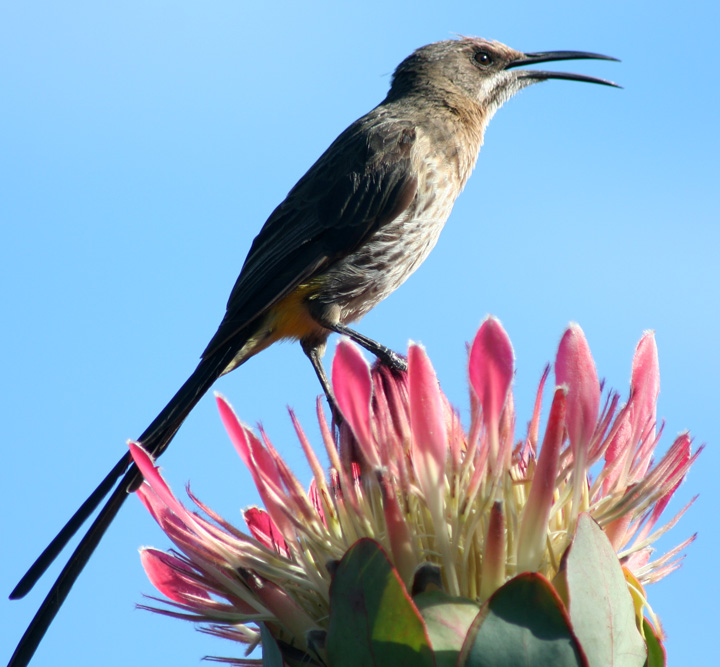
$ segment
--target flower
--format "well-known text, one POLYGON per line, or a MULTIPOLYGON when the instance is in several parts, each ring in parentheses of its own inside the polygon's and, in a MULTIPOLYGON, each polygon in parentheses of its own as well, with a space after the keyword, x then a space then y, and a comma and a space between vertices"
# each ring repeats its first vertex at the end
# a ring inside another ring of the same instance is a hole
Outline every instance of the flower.
MULTIPOLYGON (((318 419, 330 467, 327 473, 291 411, 293 423, 314 476, 307 492, 261 429, 259 435, 239 421, 226 399, 216 395, 221 417, 235 447, 252 476, 265 508, 250 507, 243 512, 248 532, 240 531, 188 493, 201 512, 187 510, 172 493, 141 446, 131 442, 132 457, 146 480, 137 494, 176 547, 168 553, 151 548, 141 549, 141 560, 153 585, 168 599, 162 613, 206 624, 205 631, 253 646, 274 640, 289 665, 294 658, 312 664, 327 664, 323 641, 331 614, 331 584, 337 564, 360 538, 372 538, 383 548, 407 591, 418 589, 418 572, 431 563, 447 594, 483 604, 515 576, 530 571, 554 582, 565 573, 563 563, 583 515, 590 515, 604 531, 618 557, 634 601, 637 628, 646 635, 642 614, 648 612, 658 639, 663 635, 642 587, 678 568, 681 552, 695 536, 652 561, 652 544, 678 521, 689 505, 659 528, 660 516, 701 450, 692 453, 689 433, 680 434, 657 464, 652 458, 662 432, 655 420, 660 378, 654 334, 645 332, 635 350, 629 397, 623 406, 617 393, 609 393, 601 407, 601 388, 586 338, 578 325, 572 323, 562 337, 555 362, 556 385, 543 438, 539 447, 542 400, 549 369, 543 374, 525 439, 514 441, 515 411, 511 388, 515 361, 510 340, 497 319, 490 317, 483 322, 469 351, 471 421, 466 431, 442 392, 425 349, 414 343, 408 349, 408 373, 398 373, 378 364, 371 368, 357 348, 344 338, 338 345, 332 368, 333 391, 342 418, 335 429, 330 428, 318 399, 318 419)), ((229 662, 256 664, 245 658, 229 662)))

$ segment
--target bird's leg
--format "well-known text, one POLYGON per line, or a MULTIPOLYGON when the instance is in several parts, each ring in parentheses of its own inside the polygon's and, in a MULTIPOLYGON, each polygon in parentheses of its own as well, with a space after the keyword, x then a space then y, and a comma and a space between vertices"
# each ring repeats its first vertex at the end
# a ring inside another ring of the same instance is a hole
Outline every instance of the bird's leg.
POLYGON ((323 326, 339 334, 347 336, 376 356, 382 363, 394 371, 407 371, 407 361, 402 357, 391 349, 364 335, 339 323, 331 323, 323 322, 323 326))
POLYGON ((335 421, 339 425, 342 421, 342 416, 336 401, 333 391, 322 362, 322 355, 325 346, 324 343, 320 346, 316 345, 309 345, 302 344, 303 350, 306 355, 312 364, 318 378, 325 394, 335 421))

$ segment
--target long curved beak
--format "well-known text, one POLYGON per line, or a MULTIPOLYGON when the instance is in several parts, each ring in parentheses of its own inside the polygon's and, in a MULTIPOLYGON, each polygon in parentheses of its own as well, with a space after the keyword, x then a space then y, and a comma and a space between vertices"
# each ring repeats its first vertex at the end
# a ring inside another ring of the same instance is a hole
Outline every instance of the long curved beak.
MULTIPOLYGON (((587 59, 606 60, 620 62, 615 58, 600 54, 578 51, 549 51, 551 52, 527 53, 507 65, 506 69, 514 68, 546 62, 587 59)), ((608 80, 585 75, 561 72, 553 72, 541 70, 525 70, 517 74, 522 77, 540 80, 555 79, 561 79, 587 82, 621 88, 618 84, 608 80)))

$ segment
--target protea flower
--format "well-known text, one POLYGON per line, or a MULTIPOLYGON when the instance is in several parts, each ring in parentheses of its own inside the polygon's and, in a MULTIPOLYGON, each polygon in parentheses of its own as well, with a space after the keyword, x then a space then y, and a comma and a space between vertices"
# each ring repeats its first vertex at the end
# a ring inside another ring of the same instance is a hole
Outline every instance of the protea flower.
MULTIPOLYGON (((653 333, 645 333, 636 347, 628 402, 610 392, 601 408, 601 387, 583 331, 573 323, 562 337, 555 363, 556 385, 542 442, 539 435, 543 390, 550 369, 544 370, 526 437, 516 443, 512 384, 514 361, 511 343, 497 319, 488 318, 479 329, 469 353, 471 423, 466 431, 442 392, 423 346, 410 344, 407 373, 395 373, 377 364, 372 370, 358 349, 345 339, 338 344, 332 370, 333 391, 341 416, 331 429, 318 399, 318 418, 330 467, 327 473, 291 412, 292 420, 314 476, 307 492, 267 438, 239 421, 226 399, 217 396, 221 417, 234 445, 252 475, 265 509, 252 507, 243 511, 248 533, 234 527, 187 492, 202 513, 188 511, 165 484, 147 453, 137 443, 129 446, 146 481, 137 493, 176 547, 168 553, 144 547, 140 557, 151 581, 168 599, 162 613, 204 624, 204 631, 248 644, 248 651, 262 643, 267 664, 312 665, 416 664, 421 665, 618 665, 664 665, 661 628, 643 589, 675 569, 692 537, 665 554, 652 559, 652 543, 676 523, 687 507, 660 528, 658 519, 700 451, 692 453, 690 435, 682 432, 655 466, 651 460, 662 430, 657 428, 658 362, 653 333)), ((237 665, 260 664, 253 659, 222 659, 237 665)))

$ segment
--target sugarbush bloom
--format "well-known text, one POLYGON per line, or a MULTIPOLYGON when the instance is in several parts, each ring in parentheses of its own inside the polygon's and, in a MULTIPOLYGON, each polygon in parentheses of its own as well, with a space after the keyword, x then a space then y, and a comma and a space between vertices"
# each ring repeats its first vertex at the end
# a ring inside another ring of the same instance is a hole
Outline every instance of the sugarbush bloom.
MULTIPOLYGON (((248 652, 260 643, 281 664, 337 665, 362 664, 348 620, 360 616, 373 627, 375 657, 396 640, 385 637, 390 624, 381 612, 343 608, 347 601, 370 600, 380 586, 384 606, 392 598, 418 626, 412 664, 479 665, 489 617, 514 596, 541 589, 555 617, 546 610, 527 619, 556 617, 570 661, 556 663, 596 665, 603 650, 590 635, 599 623, 587 616, 605 605, 616 621, 627 611, 629 664, 664 665, 661 628, 643 588, 677 568, 691 537, 664 554, 655 555, 652 544, 678 521, 689 505, 662 525, 660 516, 697 456, 688 433, 680 433, 658 462, 652 459, 662 431, 655 412, 660 380, 654 334, 644 333, 634 353, 629 396, 623 405, 617 393, 603 394, 589 347, 580 326, 572 323, 562 336, 555 362, 555 379, 546 426, 541 438, 541 411, 549 369, 543 374, 525 437, 516 441, 513 394, 514 356, 509 338, 497 319, 488 317, 469 348, 470 422, 466 429, 442 392, 426 351, 418 344, 408 346, 408 373, 398 373, 378 364, 371 368, 359 350, 346 339, 338 344, 332 367, 332 386, 340 416, 331 427, 318 400, 318 418, 329 469, 324 467, 291 411, 291 418, 313 474, 308 490, 294 475, 262 429, 257 434, 238 419, 226 399, 217 395, 220 415, 233 444, 253 478, 264 508, 250 507, 242 513, 248 530, 239 530, 187 492, 199 510, 189 511, 174 495, 141 445, 130 443, 132 454, 145 479, 137 494, 175 546, 168 552, 143 547, 140 558, 152 584, 167 598, 160 612, 202 624, 202 630, 246 644, 248 652), (580 569, 594 558, 618 591, 616 601, 582 604, 580 569), (437 631, 438 603, 457 623, 453 641, 437 631), (442 647, 453 661, 432 657, 442 647)), ((222 660, 239 665, 261 664, 249 657, 222 660)), ((607 641, 607 652, 623 650, 617 636, 607 641)))

